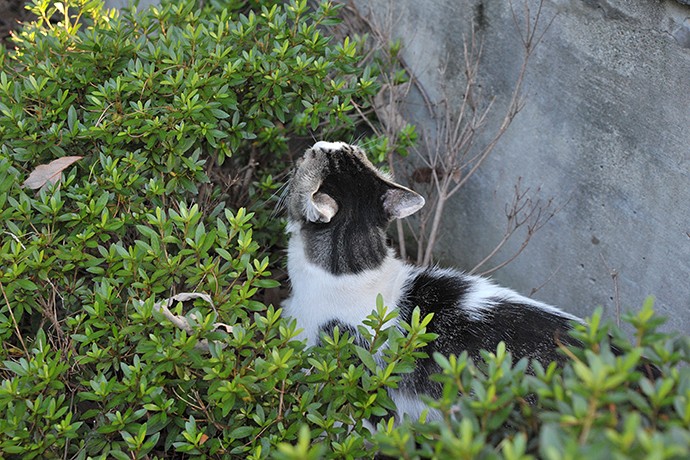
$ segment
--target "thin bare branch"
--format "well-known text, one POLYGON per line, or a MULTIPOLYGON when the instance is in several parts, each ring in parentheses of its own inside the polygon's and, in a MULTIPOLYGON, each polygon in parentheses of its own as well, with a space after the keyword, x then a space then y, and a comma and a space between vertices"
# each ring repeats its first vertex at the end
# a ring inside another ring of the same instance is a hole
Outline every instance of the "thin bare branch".
MULTIPOLYGON (((355 108, 371 131, 380 136, 386 136, 394 146, 404 122, 401 108, 413 86, 417 89, 435 125, 434 129, 420 133, 421 146, 413 149, 416 154, 418 168, 409 177, 427 191, 427 205, 412 222, 407 222, 408 231, 417 242, 417 262, 426 265, 432 262, 433 252, 439 240, 442 220, 448 200, 461 189, 485 162, 524 106, 523 88, 529 61, 553 21, 553 17, 543 28, 543 0, 533 11, 527 1, 523 2, 521 11, 510 1, 511 16, 519 37, 522 49, 522 61, 506 106, 496 129, 488 136, 484 136, 490 117, 495 116, 496 98, 484 96, 479 78, 484 43, 473 26, 464 41, 462 51, 464 81, 462 96, 458 104, 451 104, 450 91, 441 84, 443 97, 434 103, 422 84, 400 54, 387 55, 392 65, 381 75, 382 89, 371 106, 381 124, 374 124, 360 107, 355 108), (402 88, 396 84, 396 72, 401 68, 407 72, 410 84, 402 88)), ((515 199, 507 211, 507 230, 496 246, 474 269, 479 269, 495 257, 519 229, 524 229, 526 236, 517 253, 488 271, 493 271, 505 265, 520 253, 531 237, 552 217, 550 200, 544 204, 527 196, 527 191, 520 190, 518 181, 515 199)), ((363 12, 350 1, 346 6, 359 23, 367 26, 373 45, 371 49, 377 53, 388 53, 392 42, 394 18, 392 1, 381 21, 370 10, 363 12)), ((396 227, 401 256, 408 257, 405 239, 405 225, 397 223, 396 227)), ((439 69, 441 82, 447 81, 450 59, 449 55, 439 69)), ((387 158, 390 171, 397 174, 398 166, 392 150, 387 158)))
POLYGON ((14 315, 13 310, 6 293, 2 282, 0 282, 0 291, 2 292, 3 298, 8 308, 17 337, 27 358, 29 357, 29 353, 19 328, 18 323, 14 315))
MULTIPOLYGON (((197 299, 201 299, 208 303, 210 307, 215 309, 211 298, 208 294, 200 293, 181 293, 165 300, 154 304, 153 309, 161 313, 176 327, 189 333, 193 333, 194 329, 185 316, 179 316, 172 313, 169 309, 175 302, 183 302, 197 299)), ((206 351, 210 350, 208 341, 205 339, 198 342, 194 347, 206 351)), ((232 326, 222 323, 214 323, 215 329, 222 329, 229 333, 232 333, 232 326)), ((226 344, 220 344, 221 348, 226 344)))
POLYGON ((543 283, 536 287, 534 287, 530 290, 529 297, 533 296, 550 282, 558 272, 559 272, 563 265, 563 263, 562 263, 557 266, 555 270, 553 270, 543 283))
MULTIPOLYGON (((504 267, 517 258, 527 246, 534 235, 556 215, 564 206, 553 208, 553 199, 548 199, 545 204, 538 198, 534 201, 529 195, 529 188, 520 190, 520 181, 518 179, 511 204, 506 206, 506 216, 507 220, 506 229, 502 238, 488 255, 475 265, 471 272, 486 276, 504 267), (493 258, 513 236, 521 228, 525 230, 523 240, 518 249, 510 256, 502 262, 488 269, 478 270, 493 258)), ((541 193, 539 188, 534 195, 541 193)))

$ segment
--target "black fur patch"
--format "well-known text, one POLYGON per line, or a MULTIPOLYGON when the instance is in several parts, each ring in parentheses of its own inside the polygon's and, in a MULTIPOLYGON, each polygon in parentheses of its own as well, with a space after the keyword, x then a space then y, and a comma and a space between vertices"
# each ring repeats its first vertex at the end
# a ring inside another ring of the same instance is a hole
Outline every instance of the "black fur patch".
POLYGON ((335 327, 338 327, 341 336, 346 333, 350 335, 349 336, 354 338, 354 344, 364 348, 369 348, 369 345, 366 341, 357 330, 356 327, 347 324, 337 320, 332 320, 327 323, 319 328, 320 331, 331 337, 332 338, 335 327))
POLYGON ((471 283, 465 279, 462 275, 450 272, 435 272, 432 270, 423 270, 416 275, 413 280, 408 286, 404 295, 404 306, 400 306, 402 311, 406 308, 413 309, 416 305, 423 309, 424 314, 444 312, 443 311, 458 304, 463 298, 471 287, 471 283))
POLYGON ((419 305, 422 317, 433 312, 434 317, 427 328, 428 332, 436 333, 440 336, 427 347, 428 358, 418 360, 412 380, 410 390, 439 397, 441 393, 441 386, 428 380, 430 374, 440 372, 440 368, 432 358, 434 352, 459 355, 465 350, 476 363, 480 360, 480 349, 494 351, 500 341, 505 342, 507 350, 511 352, 515 361, 524 357, 537 360, 546 365, 552 361, 562 364, 566 357, 558 351, 559 345, 576 345, 576 341, 567 333, 571 328, 571 319, 529 304, 515 303, 498 299, 491 299, 495 305, 478 312, 472 312, 463 307, 464 299, 472 284, 460 274, 435 273, 431 270, 426 270, 418 275, 410 285, 400 304, 401 319, 409 322, 413 308, 419 305))
POLYGON ((336 275, 356 273, 377 267, 383 262, 388 250, 385 244, 385 230, 388 224, 388 218, 383 208, 383 196, 390 186, 379 177, 377 173, 363 164, 355 154, 346 150, 340 153, 333 153, 328 156, 328 166, 319 192, 327 194, 335 200, 339 210, 329 223, 320 223, 304 222, 302 230, 307 246, 307 257, 336 275))

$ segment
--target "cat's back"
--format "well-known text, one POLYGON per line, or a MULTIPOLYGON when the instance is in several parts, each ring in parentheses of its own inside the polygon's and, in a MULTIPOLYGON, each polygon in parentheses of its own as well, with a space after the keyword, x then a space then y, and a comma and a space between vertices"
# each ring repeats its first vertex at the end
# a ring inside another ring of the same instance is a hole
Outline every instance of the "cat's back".
POLYGON ((534 358, 544 362, 552 360, 560 361, 562 357, 556 351, 560 344, 573 343, 568 332, 579 319, 554 307, 532 300, 511 290, 497 286, 485 278, 465 274, 456 270, 430 267, 417 269, 409 278, 398 302, 401 319, 409 322, 414 307, 419 307, 422 315, 434 314, 427 331, 438 334, 438 338, 430 344, 430 351, 437 351, 445 355, 467 351, 472 358, 477 358, 481 349, 494 350, 502 340, 517 360, 523 357, 534 358))

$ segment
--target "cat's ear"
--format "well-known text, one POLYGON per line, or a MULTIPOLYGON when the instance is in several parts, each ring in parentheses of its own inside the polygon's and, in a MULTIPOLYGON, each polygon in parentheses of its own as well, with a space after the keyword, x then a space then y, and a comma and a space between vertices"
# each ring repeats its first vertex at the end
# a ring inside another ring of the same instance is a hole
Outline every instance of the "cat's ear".
POLYGON ((316 223, 328 223, 338 211, 338 206, 335 200, 330 196, 321 192, 315 192, 310 196, 305 205, 305 216, 308 221, 316 223))
POLYGON ((406 217, 413 214, 423 207, 425 203, 425 199, 420 195, 413 191, 404 187, 395 185, 397 186, 388 189, 384 195, 383 207, 387 214, 393 219, 398 219, 406 217))

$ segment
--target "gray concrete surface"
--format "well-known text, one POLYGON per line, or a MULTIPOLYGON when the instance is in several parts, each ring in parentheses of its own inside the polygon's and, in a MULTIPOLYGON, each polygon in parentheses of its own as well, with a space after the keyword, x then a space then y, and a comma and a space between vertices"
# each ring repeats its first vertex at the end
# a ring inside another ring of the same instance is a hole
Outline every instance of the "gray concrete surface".
MULTIPOLYGON (((436 259, 442 264, 470 268, 486 254, 503 235, 505 202, 510 201, 516 180, 533 189, 540 187, 543 199, 553 198, 565 207, 536 235, 519 258, 493 275, 495 280, 527 294, 540 287, 533 297, 585 317, 600 305, 608 318, 616 318, 616 298, 624 312, 638 309, 648 295, 656 297, 656 310, 671 319, 664 329, 690 333, 690 8, 675 1, 575 0, 545 0, 541 25, 553 20, 531 62, 524 86, 526 105, 477 176, 450 202, 436 259)), ((484 40, 482 83, 486 92, 496 95, 496 116, 505 105, 520 68, 521 47, 508 1, 448 0, 395 0, 392 10, 387 1, 367 2, 359 0, 361 9, 371 8, 382 23, 391 16, 393 35, 404 41, 403 56, 433 101, 442 99, 442 87, 451 98, 462 97, 461 64, 463 35, 469 35, 469 24, 474 20, 484 40), (450 64, 445 78, 439 70, 448 56, 450 64)), ((410 121, 424 129, 433 125, 414 91, 409 97, 410 121)), ((496 257, 496 263, 509 256, 520 242, 518 238, 496 257)), ((523 0, 512 0, 519 16, 523 0)), ((538 1, 526 0, 534 12, 538 1)))

